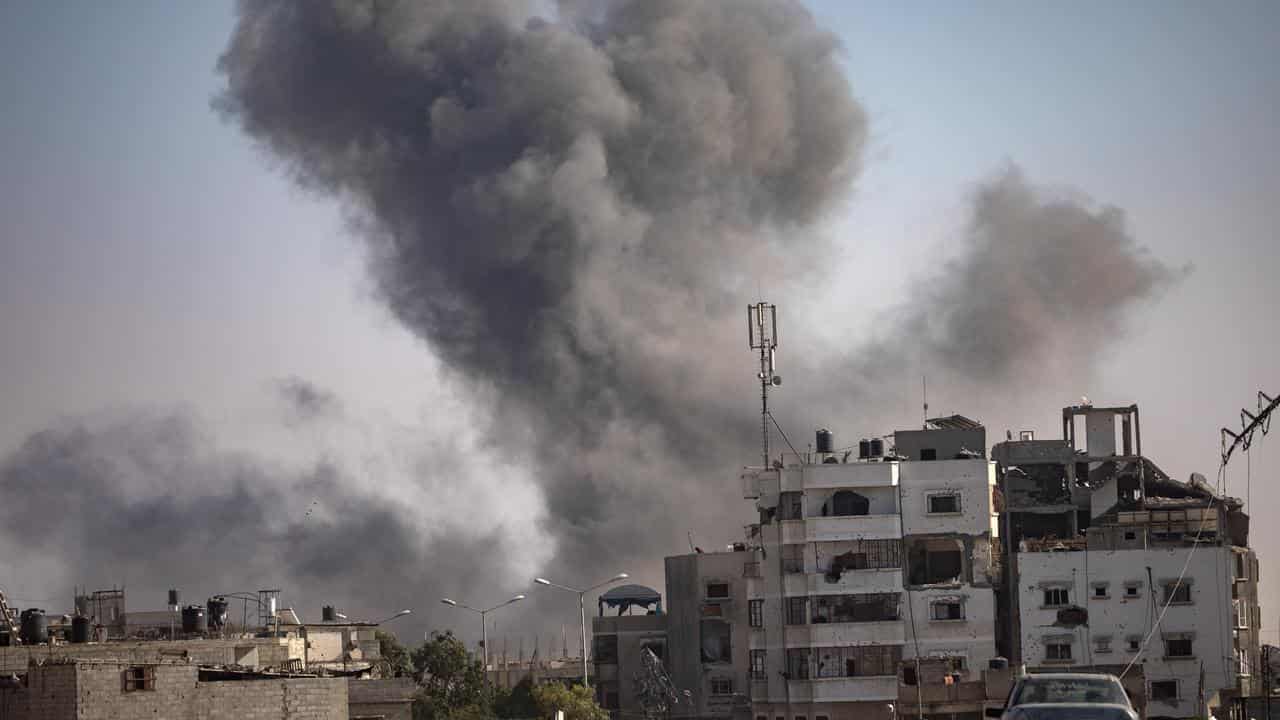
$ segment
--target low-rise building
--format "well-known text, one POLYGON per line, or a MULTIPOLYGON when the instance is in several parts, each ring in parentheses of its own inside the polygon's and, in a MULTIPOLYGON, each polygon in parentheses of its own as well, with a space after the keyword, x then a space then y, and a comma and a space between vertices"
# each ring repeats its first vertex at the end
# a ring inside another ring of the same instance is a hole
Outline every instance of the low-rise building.
POLYGON ((634 717, 642 713, 642 698, 638 686, 648 672, 642 655, 649 650, 660 662, 667 659, 667 617, 663 613, 661 595, 653 589, 639 585, 625 585, 609 590, 600 596, 597 616, 592 619, 593 649, 592 658, 595 668, 597 701, 615 717, 634 717), (606 608, 614 611, 614 615, 606 615, 606 608))
POLYGON ((744 572, 754 560, 754 553, 742 548, 725 552, 698 552, 665 558, 668 657, 666 664, 673 685, 679 696, 668 712, 672 718, 748 718, 750 713, 748 666, 751 632, 746 578, 744 572))

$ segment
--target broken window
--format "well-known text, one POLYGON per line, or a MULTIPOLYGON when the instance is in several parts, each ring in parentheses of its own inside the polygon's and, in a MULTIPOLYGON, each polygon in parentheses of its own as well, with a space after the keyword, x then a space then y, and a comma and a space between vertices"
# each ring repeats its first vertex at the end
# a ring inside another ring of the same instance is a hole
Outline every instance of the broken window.
POLYGON ((908 578, 909 584, 920 585, 958 582, 964 576, 964 554, 962 541, 956 540, 935 540, 915 541, 909 547, 909 569, 908 578))
POLYGON ((1141 586, 1141 582, 1125 582, 1124 594, 1125 598, 1130 599, 1140 598, 1141 594, 1140 592, 1141 586))
POLYGON ((810 675, 810 648, 792 648, 787 650, 787 671, 789 679, 796 679, 800 680, 809 679, 810 675))
POLYGON ((953 514, 961 512, 960 494, 947 493, 945 494, 936 494, 928 496, 928 514, 953 514))
POLYGON ((1093 597, 1099 599, 1104 599, 1109 597, 1109 584, 1104 582, 1103 582, 1093 584, 1093 597))
POLYGON ((733 692, 733 687, 732 678, 723 676, 713 676, 710 680, 711 695, 731 695, 733 692))
POLYGON ((1048 608, 1063 607, 1069 604, 1069 593, 1067 588, 1063 587, 1052 587, 1043 589, 1044 607, 1048 608))
POLYGON ((935 621, 960 620, 964 618, 963 603, 957 599, 948 599, 946 600, 939 600, 931 602, 931 619, 935 621))
POLYGON ((832 516, 860 516, 869 514, 869 499, 857 493, 845 489, 835 492, 832 498, 832 516))
POLYGON ((766 667, 765 669, 766 654, 765 650, 750 650, 750 666, 749 670, 750 676, 754 679, 761 680, 766 679, 766 667))
POLYGON ((784 573, 795 574, 800 574, 804 573, 804 546, 799 544, 782 545, 781 552, 781 557, 782 569, 784 573))
POLYGON ((1141 636, 1130 636, 1126 639, 1128 652, 1137 652, 1141 649, 1142 641, 1141 636))
POLYGON ((763 599, 755 599, 749 601, 748 605, 749 615, 749 626, 757 628, 763 627, 763 599))
POLYGON ((1170 658, 1188 658, 1193 656, 1192 637, 1188 634, 1172 634, 1164 636, 1165 650, 1165 657, 1170 658))
POLYGON ((730 623, 720 620, 702 620, 701 625, 701 655, 703 663, 724 663, 731 662, 731 644, 730 623))
POLYGON ((1046 640, 1045 645, 1045 657, 1046 661, 1069 661, 1072 659, 1071 646, 1071 640, 1068 638, 1051 638, 1046 640))
POLYGON ((1112 652, 1111 641, 1111 636, 1095 636, 1093 639, 1095 644, 1094 649, 1095 652, 1101 654, 1107 654, 1112 652))
POLYGON ((922 448, 920 451, 920 461, 933 461, 937 459, 937 450, 934 448, 922 448))
POLYGON ((647 650, 653 653, 656 658, 661 661, 665 659, 665 641, 661 640, 649 640, 641 643, 641 651, 647 650))
POLYGON ((826 574, 828 582, 838 582, 845 571, 854 570, 896 568, 901 567, 901 541, 894 539, 874 539, 868 540, 844 541, 832 543, 820 543, 814 546, 818 562, 818 570, 826 574), (837 550, 844 548, 852 548, 831 557, 826 553, 837 550), (825 557, 830 557, 825 566, 823 565, 825 557))
POLYGON ((1163 602, 1166 604, 1189 604, 1192 602, 1191 597, 1191 590, 1189 581, 1188 580, 1174 581, 1164 583, 1163 590, 1163 602))
POLYGON ((729 597, 729 584, 721 582, 711 582, 706 584, 706 597, 710 599, 723 599, 729 597))
POLYGON ((593 643, 594 645, 594 657, 596 662, 601 663, 617 663, 617 635, 609 634, 607 635, 595 635, 593 643))
POLYGON ((787 615, 786 620, 788 625, 801 625, 806 624, 806 597, 791 597, 786 599, 787 605, 787 615))
POLYGON ((823 678, 870 676, 888 676, 895 675, 901 659, 901 645, 867 645, 865 646, 829 647, 814 649, 816 656, 816 677, 823 678))
POLYGON ((813 598, 812 621, 815 623, 840 623, 890 621, 898 619, 899 593, 872 593, 868 594, 821 596, 813 598))
POLYGON ((803 518, 802 507, 802 492, 787 491, 779 493, 778 518, 781 520, 798 520, 803 518))
POLYGON ((1151 692, 1150 696, 1152 701, 1175 701, 1178 697, 1178 688, 1176 680, 1164 680, 1151 682, 1151 692))
POLYGON ((125 670, 123 678, 123 692, 146 691, 155 691, 155 666, 147 666, 131 666, 125 670))

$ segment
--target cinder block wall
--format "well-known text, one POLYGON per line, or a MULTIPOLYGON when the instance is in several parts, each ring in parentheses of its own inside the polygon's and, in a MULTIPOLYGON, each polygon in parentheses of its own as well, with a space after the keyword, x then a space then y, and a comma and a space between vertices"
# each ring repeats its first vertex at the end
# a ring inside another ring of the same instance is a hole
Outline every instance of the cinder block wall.
POLYGON ((0 706, 3 710, 5 720, 76 720, 77 675, 75 665, 51 665, 31 668, 26 688, 0 690, 0 706))

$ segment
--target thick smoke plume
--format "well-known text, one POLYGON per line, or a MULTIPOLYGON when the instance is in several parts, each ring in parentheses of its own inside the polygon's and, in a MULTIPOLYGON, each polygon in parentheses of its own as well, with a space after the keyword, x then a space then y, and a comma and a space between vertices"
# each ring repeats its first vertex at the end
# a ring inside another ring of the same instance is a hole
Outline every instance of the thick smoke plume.
POLYGON ((753 422, 742 406, 742 308, 762 276, 795 271, 797 255, 821 249, 801 232, 850 189, 865 136, 866 121, 838 65, 838 44, 798 3, 782 0, 689 3, 682 0, 561 4, 556 18, 535 19, 516 3, 504 1, 351 3, 243 1, 239 24, 220 65, 228 84, 217 104, 305 185, 348 202, 369 240, 372 270, 389 308, 464 378, 497 392, 505 446, 523 444, 535 454, 562 560, 576 583, 632 559, 674 551, 689 525, 716 525, 707 535, 722 542, 727 524, 711 502, 701 511, 672 513, 670 508, 729 488, 706 477, 728 478, 724 437, 753 422))

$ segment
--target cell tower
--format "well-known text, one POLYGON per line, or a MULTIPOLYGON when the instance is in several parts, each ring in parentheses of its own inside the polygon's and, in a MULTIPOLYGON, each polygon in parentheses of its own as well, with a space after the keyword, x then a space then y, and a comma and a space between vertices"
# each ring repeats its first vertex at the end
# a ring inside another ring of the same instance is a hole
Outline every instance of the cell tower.
POLYGON ((776 372, 775 360, 777 341, 776 305, 766 303, 762 301, 748 306, 748 332, 750 349, 759 351, 760 368, 757 376, 761 383, 761 402, 762 406, 761 431, 763 467, 769 467, 769 428, 768 392, 771 386, 781 386, 782 379, 776 372))

